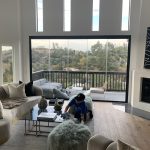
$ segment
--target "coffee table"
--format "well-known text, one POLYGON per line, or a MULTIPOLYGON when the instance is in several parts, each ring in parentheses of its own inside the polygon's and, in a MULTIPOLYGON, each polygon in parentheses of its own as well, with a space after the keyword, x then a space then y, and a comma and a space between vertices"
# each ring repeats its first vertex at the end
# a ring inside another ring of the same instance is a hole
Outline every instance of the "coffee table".
MULTIPOLYGON (((28 135, 42 136, 41 135, 45 136, 46 135, 47 137, 47 133, 50 133, 50 131, 41 130, 47 128, 49 130, 51 128, 53 128, 63 121, 61 117, 61 113, 63 113, 65 108, 65 105, 63 105, 61 112, 57 112, 57 116, 56 120, 52 121, 48 120, 40 120, 39 121, 38 116, 41 112, 41 110, 39 108, 37 103, 25 116, 24 118, 25 126, 25 133, 23 134, 28 135), (60 117, 60 121, 59 119, 60 117)), ((46 109, 45 108, 44 112, 48 112, 51 113, 55 112, 54 107, 55 106, 50 106, 48 105, 46 109)), ((49 101, 46 102, 49 104, 49 101)))

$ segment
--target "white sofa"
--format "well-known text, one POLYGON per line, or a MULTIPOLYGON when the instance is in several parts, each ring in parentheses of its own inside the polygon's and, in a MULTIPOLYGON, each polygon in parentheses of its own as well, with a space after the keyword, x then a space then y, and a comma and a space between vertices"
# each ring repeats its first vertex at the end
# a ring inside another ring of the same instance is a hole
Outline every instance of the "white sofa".
MULTIPOLYGON (((43 94, 41 89, 39 87, 33 86, 33 90, 35 94, 34 95, 36 96, 32 96, 24 98, 23 97, 24 102, 19 105, 15 107, 9 108, 7 108, 7 103, 11 105, 13 105, 13 101, 14 99, 9 98, 9 91, 7 83, 6 85, 4 85, 0 86, 0 99, 2 103, 4 108, 3 111, 3 117, 7 119, 11 122, 13 122, 18 119, 22 119, 23 116, 36 104, 40 101, 41 97, 42 93, 43 94)), ((23 99, 19 98, 21 99, 18 99, 18 103, 23 99)), ((17 101, 16 98, 15 101, 17 101)))
POLYGON ((0 119, 0 145, 4 143, 9 139, 10 135, 10 124, 8 120, 6 119, 0 119))

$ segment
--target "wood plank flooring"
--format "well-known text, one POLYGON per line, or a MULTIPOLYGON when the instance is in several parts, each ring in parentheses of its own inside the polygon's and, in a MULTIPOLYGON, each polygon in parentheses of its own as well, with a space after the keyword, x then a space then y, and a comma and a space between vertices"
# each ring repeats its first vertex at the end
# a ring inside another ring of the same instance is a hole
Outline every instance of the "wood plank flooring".
POLYGON ((150 121, 139 117, 135 116, 129 114, 113 108, 112 103, 102 102, 94 102, 93 106, 94 108, 94 134, 100 134, 107 137, 112 139, 113 140, 121 139, 122 140, 130 144, 134 145, 138 147, 142 150, 150 150, 150 121))
MULTIPOLYGON (((138 147, 142 150, 150 150, 150 121, 136 116, 131 115, 122 111, 118 110, 113 107, 112 103, 104 102, 93 102, 94 117, 92 121, 92 124, 90 124, 94 129, 93 133, 92 135, 96 134, 100 134, 107 137, 112 139, 113 140, 121 139, 126 142, 130 144, 134 145, 138 147)), ((28 149, 37 150, 46 150, 47 140, 47 138, 45 137, 28 136, 24 136, 24 122, 22 122, 18 121, 17 124, 12 126, 11 135, 10 139, 4 144, 0 146, 0 150, 20 150, 20 148, 23 150, 30 150, 28 149)))

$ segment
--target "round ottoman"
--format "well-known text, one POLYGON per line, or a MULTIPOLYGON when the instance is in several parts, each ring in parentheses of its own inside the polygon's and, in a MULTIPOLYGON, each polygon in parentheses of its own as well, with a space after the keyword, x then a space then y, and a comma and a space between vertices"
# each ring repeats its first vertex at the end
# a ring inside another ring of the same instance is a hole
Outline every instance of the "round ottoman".
POLYGON ((77 124, 72 121, 73 120, 67 120, 69 121, 65 121, 54 128, 51 132, 48 137, 48 141, 47 146, 48 146, 48 150, 87 150, 87 143, 91 135, 90 131, 88 127, 82 124, 77 124))
POLYGON ((10 126, 9 122, 5 119, 0 119, 0 145, 4 143, 9 139, 10 135, 10 126))

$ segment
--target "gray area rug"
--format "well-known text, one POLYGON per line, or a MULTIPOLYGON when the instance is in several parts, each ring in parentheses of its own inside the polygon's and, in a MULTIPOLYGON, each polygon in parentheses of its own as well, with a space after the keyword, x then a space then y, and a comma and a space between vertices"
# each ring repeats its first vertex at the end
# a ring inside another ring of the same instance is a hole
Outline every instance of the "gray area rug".
MULTIPOLYGON (((46 150, 47 148, 47 136, 37 136, 29 135, 25 136, 24 133, 24 121, 19 120, 18 122, 17 120, 17 123, 11 125, 11 134, 10 138, 7 142, 2 145, 0 145, 0 150, 46 150)), ((86 125, 88 126, 90 130, 92 135, 94 134, 94 121, 93 119, 89 121, 84 125, 86 125)), ((50 132, 53 128, 52 127, 50 128, 45 128, 46 130, 50 132)))

